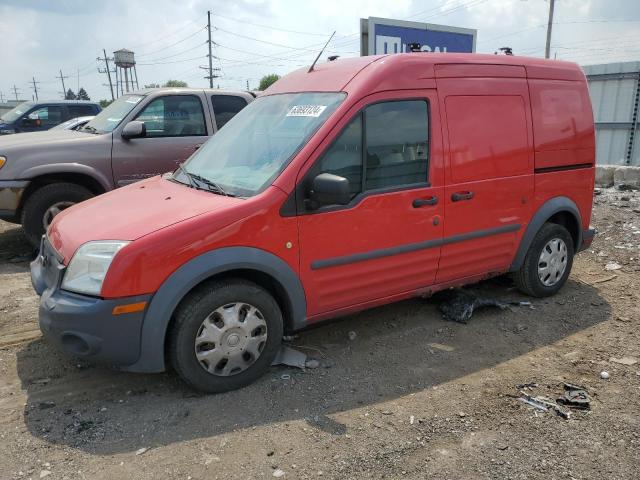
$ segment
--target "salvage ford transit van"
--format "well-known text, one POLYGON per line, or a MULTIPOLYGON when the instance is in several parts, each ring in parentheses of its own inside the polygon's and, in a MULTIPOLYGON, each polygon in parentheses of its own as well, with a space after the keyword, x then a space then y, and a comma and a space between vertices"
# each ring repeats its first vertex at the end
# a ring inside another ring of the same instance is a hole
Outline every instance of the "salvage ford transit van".
POLYGON ((327 319, 379 305, 511 272, 520 291, 539 298, 553 294, 563 286, 570 272, 574 254, 591 244, 595 232, 589 228, 594 180, 594 124, 585 76, 576 64, 510 56, 410 53, 333 61, 286 75, 236 116, 174 172, 151 178, 75 205, 56 217, 43 238, 39 255, 30 268, 34 287, 41 296, 39 323, 45 337, 70 354, 140 372, 161 372, 170 364, 188 384, 203 391, 216 392, 242 387, 262 375, 276 355, 283 335, 327 319))

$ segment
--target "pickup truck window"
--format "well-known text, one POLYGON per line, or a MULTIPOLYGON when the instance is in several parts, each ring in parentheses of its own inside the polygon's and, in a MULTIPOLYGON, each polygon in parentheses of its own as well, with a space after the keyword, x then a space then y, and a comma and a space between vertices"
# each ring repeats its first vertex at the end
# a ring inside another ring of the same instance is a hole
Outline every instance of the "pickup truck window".
POLYGON ((72 118, 84 116, 88 116, 95 115, 96 111, 95 107, 92 105, 67 105, 70 117, 72 118))
MULTIPOLYGON (((328 93, 304 92, 298 93, 271 95, 258 98, 241 111, 222 129, 207 141, 184 165, 185 170, 220 185, 229 194, 244 197, 255 195, 268 186, 282 171, 297 152, 336 109, 345 97, 345 93, 328 93)), ((175 174, 173 178, 183 183, 190 183, 180 168, 175 174)))
POLYGON ((92 119, 82 130, 100 134, 112 132, 144 97, 140 95, 123 95, 108 106, 92 119))
POLYGON ((167 137, 200 136, 206 135, 206 126, 202 103, 199 97, 192 95, 170 95, 160 97, 150 102, 136 118, 136 120, 145 122, 147 137, 167 137))
POLYGON ((241 97, 230 95, 212 95, 211 100, 215 117, 217 128, 221 128, 242 109, 247 106, 247 100, 241 97))
POLYGON ((363 190, 363 175, 365 191, 428 182, 428 110, 426 101, 410 101, 393 101, 374 104, 356 115, 319 160, 318 167, 313 169, 313 175, 320 173, 331 173, 345 178, 349 181, 352 198, 363 190), (363 143, 363 120, 365 133, 363 143))

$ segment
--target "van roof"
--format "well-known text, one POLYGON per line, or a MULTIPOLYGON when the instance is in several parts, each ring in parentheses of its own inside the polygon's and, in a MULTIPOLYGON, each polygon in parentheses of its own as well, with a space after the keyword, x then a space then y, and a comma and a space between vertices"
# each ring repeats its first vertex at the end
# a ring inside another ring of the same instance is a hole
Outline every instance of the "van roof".
POLYGON ((283 77, 265 91, 265 95, 290 92, 311 91, 352 91, 367 87, 372 90, 409 88, 419 80, 447 77, 514 77, 562 80, 584 80, 584 74, 576 63, 519 56, 459 53, 436 53, 416 52, 409 53, 348 58, 317 64, 310 73, 308 67, 301 68, 283 77))

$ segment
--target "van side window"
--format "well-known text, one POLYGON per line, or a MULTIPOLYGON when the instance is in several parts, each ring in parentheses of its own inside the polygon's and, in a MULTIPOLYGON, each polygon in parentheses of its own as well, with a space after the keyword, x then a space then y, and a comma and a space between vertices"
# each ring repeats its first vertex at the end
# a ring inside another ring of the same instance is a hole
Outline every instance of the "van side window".
POLYGON ((527 122, 524 99, 517 95, 480 95, 476 96, 448 96, 445 101, 449 136, 452 182, 458 183, 527 174, 530 150, 522 147, 528 144, 527 122), (489 125, 496 134, 487 137, 485 129, 479 129, 477 125, 489 125))
POLYGON ((28 118, 31 122, 33 124, 37 126, 49 127, 57 125, 64 120, 62 107, 53 105, 49 106, 45 106, 37 109, 28 114, 28 118))
POLYGON ((239 96, 227 95, 212 95, 211 99, 215 117, 217 128, 220 129, 240 111, 247 105, 247 100, 239 96))
POLYGON ((171 95, 157 98, 151 101, 135 119, 144 122, 146 127, 147 137, 166 137, 199 136, 206 135, 206 128, 204 114, 201 101, 198 97, 191 95, 171 95))
POLYGON ((427 105, 425 101, 396 101, 376 104, 369 106, 365 111, 366 147, 366 160, 365 189, 368 190, 421 183, 427 182, 428 162, 428 120, 427 105))
POLYGON ((371 105, 354 117, 321 158, 314 172, 321 173, 331 173, 348 179, 352 198, 363 191, 363 185, 365 191, 407 185, 426 183, 428 179, 428 109, 426 101, 418 100, 409 101, 390 101, 371 105), (363 143, 363 124, 366 135, 363 143))
POLYGON ((343 177, 349 181, 351 196, 353 197, 362 191, 362 114, 358 114, 347 126, 326 152, 320 161, 320 172, 325 173, 329 173, 343 177))
POLYGON ((68 110, 70 115, 70 118, 74 118, 84 116, 91 116, 96 114, 95 106, 91 105, 67 105, 68 110))

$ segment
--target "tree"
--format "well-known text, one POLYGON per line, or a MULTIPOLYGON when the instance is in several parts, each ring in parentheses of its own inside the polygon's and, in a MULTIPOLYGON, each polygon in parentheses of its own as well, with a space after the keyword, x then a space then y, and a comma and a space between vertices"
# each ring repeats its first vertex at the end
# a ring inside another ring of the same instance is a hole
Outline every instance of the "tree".
POLYGON ((186 82, 177 80, 169 80, 162 86, 165 87, 188 87, 188 85, 186 82))
POLYGON ((83 87, 80 87, 80 88, 77 95, 77 99, 80 100, 90 100, 90 98, 87 93, 83 87))
POLYGON ((112 101, 104 99, 103 99, 99 101, 100 107, 104 109, 112 103, 112 101))
POLYGON ((68 100, 76 100, 77 98, 76 94, 69 88, 65 95, 65 99, 68 100))
POLYGON ((156 83, 152 83, 150 84, 144 85, 145 90, 146 89, 153 88, 159 88, 160 86, 160 84, 156 83))
POLYGON ((258 90, 262 91, 267 89, 268 88, 278 80, 280 79, 280 76, 276 74, 270 74, 262 77, 259 84, 258 90))

